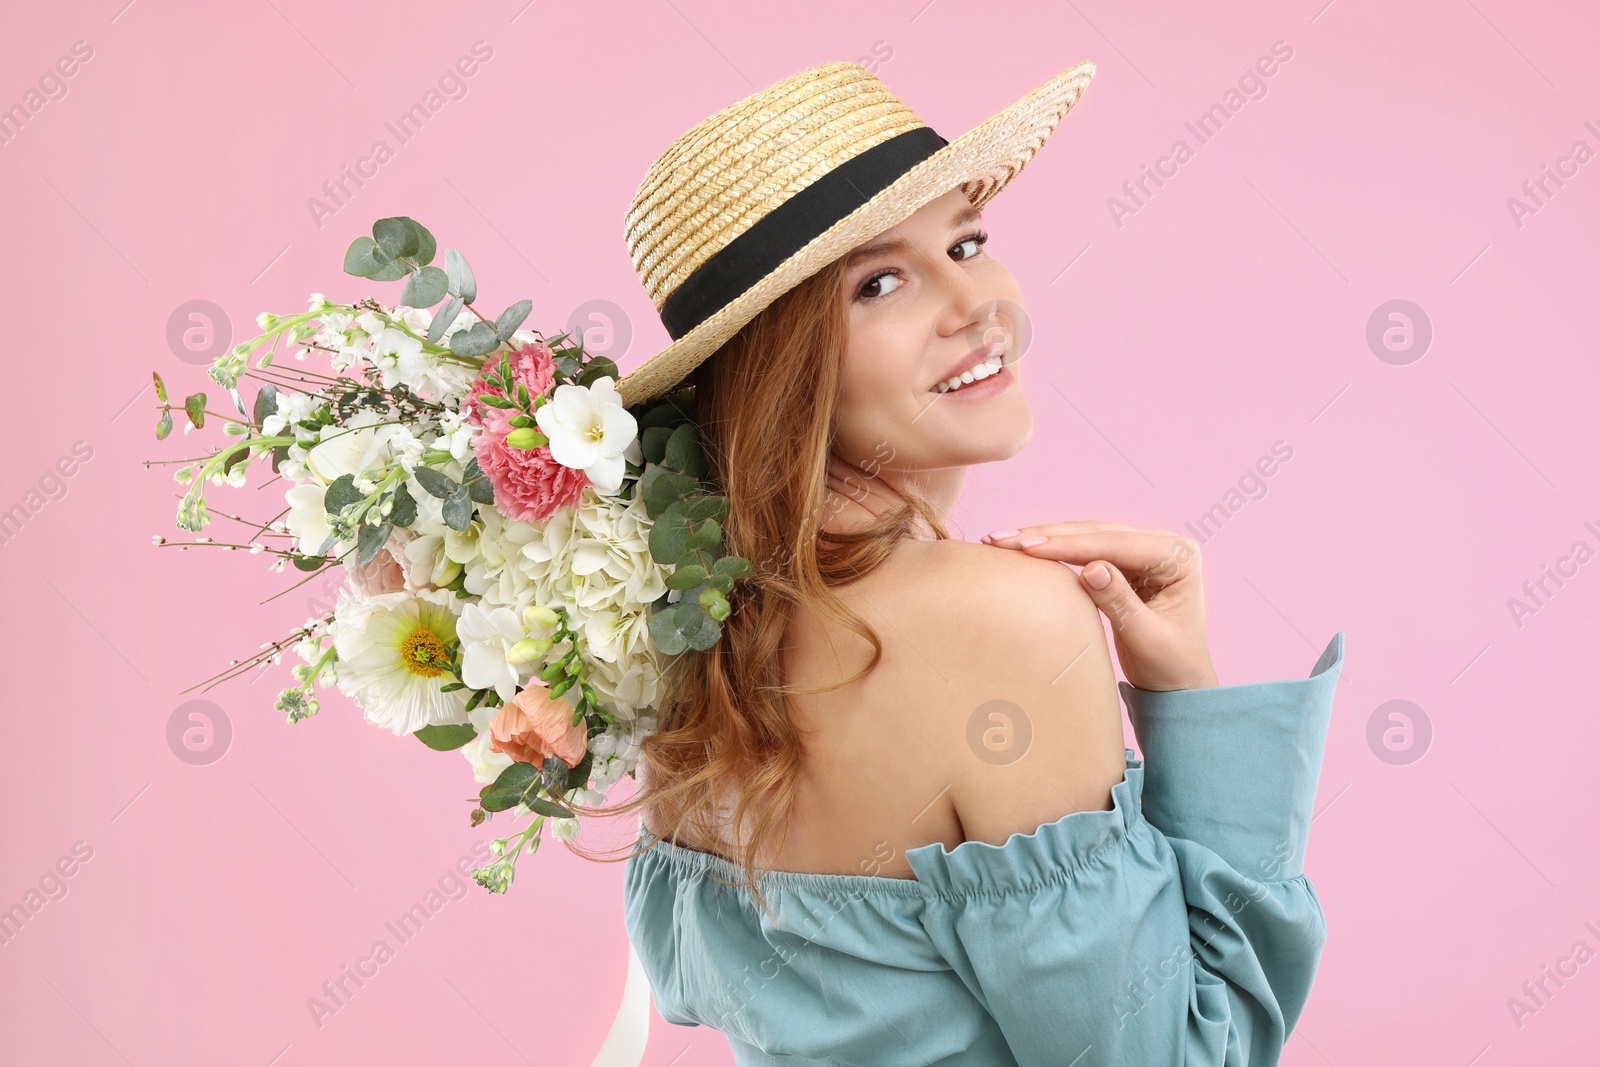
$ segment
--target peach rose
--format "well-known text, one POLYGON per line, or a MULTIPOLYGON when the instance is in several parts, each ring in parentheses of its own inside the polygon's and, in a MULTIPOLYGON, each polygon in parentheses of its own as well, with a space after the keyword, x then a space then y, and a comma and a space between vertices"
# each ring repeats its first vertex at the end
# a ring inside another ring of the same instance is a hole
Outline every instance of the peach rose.
POLYGON ((347 557, 344 565, 349 576, 351 587, 364 596, 370 597, 408 590, 405 565, 406 555, 403 546, 416 536, 406 528, 396 528, 391 531, 390 537, 368 563, 358 563, 355 552, 347 557))
POLYGON ((582 722, 575 726, 571 724, 574 708, 562 699, 549 697, 547 687, 535 680, 516 694, 513 700, 502 706, 489 724, 490 744, 494 751, 509 755, 514 760, 539 766, 549 755, 557 755, 570 767, 577 766, 587 752, 587 730, 582 722))

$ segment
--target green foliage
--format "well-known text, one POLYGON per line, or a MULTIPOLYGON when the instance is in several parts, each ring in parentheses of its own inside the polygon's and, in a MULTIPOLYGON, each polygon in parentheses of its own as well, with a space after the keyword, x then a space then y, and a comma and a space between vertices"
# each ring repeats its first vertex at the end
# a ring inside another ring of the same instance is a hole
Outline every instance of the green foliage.
POLYGON ((435 468, 418 466, 413 473, 426 492, 442 500, 442 518, 451 528, 460 531, 467 529, 471 522, 474 511, 474 499, 469 489, 435 468))
POLYGON ((430 748, 439 751, 451 751, 458 750, 477 736, 477 730, 470 724, 436 724, 423 727, 414 732, 414 736, 430 748))
POLYGON ((750 575, 749 561, 722 553, 723 528, 728 508, 727 498, 711 493, 703 483, 709 470, 694 419, 693 388, 664 396, 636 414, 640 435, 640 447, 647 469, 635 487, 653 521, 647 545, 654 560, 672 569, 666 585, 682 595, 673 603, 665 595, 651 606, 650 633, 658 648, 669 656, 713 647, 721 636, 721 624, 732 614, 728 596, 737 580, 750 575))
POLYGON ((363 564, 371 561, 387 541, 392 530, 392 523, 386 522, 379 525, 364 524, 358 530, 358 561, 363 564))
POLYGON ((277 412, 278 391, 272 383, 268 382, 263 385, 257 394, 253 409, 253 420, 256 428, 260 428, 265 418, 277 412))
POLYGON ((329 485, 324 495, 324 508, 328 518, 337 519, 344 509, 352 504, 358 503, 366 499, 366 495, 354 487, 354 474, 344 474, 329 485))

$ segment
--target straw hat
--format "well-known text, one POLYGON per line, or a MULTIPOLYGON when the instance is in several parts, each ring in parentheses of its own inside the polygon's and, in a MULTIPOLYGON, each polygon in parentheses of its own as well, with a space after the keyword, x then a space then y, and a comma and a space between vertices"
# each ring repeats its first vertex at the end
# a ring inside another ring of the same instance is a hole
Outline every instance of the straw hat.
POLYGON ((621 379, 617 387, 628 408, 667 392, 767 306, 813 273, 958 186, 980 208, 1024 168, 1078 98, 1096 70, 1093 62, 1079 62, 952 142, 936 134, 870 72, 854 62, 835 62, 809 68, 725 108, 682 135, 650 166, 627 213, 625 236, 633 264, 674 342, 621 379))

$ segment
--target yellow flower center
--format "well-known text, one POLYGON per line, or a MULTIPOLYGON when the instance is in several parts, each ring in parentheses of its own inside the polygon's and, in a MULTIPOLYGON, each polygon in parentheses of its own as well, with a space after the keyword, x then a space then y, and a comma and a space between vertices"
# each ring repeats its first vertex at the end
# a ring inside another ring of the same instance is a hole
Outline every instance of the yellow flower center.
POLYGON ((448 660, 447 650, 442 640, 425 626, 419 626, 403 639, 400 646, 400 657, 407 669, 414 674, 431 678, 443 674, 439 664, 448 660))
POLYGON ((586 432, 587 438, 592 442, 598 442, 604 438, 603 425, 596 423, 590 426, 586 432))

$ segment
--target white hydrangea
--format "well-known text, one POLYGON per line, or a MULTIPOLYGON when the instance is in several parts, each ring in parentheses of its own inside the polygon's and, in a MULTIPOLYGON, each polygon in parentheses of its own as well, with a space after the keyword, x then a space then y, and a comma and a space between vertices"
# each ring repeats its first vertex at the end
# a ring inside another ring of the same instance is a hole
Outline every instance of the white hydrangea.
POLYGON ((666 591, 667 572, 648 553, 650 521, 641 501, 599 496, 592 488, 585 490, 579 505, 536 523, 507 520, 490 509, 480 512, 471 558, 458 558, 466 569, 465 588, 491 607, 507 607, 519 615, 529 604, 566 608, 573 628, 581 635, 589 682, 598 697, 617 717, 630 719, 659 700, 664 660, 649 638, 649 604, 666 591))

